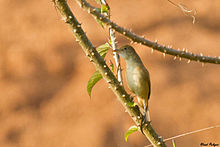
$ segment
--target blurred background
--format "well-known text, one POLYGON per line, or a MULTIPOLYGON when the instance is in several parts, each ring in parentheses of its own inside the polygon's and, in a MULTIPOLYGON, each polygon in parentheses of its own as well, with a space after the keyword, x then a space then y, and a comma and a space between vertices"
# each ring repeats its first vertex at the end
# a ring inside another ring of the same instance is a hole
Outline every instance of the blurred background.
MULTIPOLYGON (((62 20, 58 12, 51 1, 39 0, 35 1, 25 0, 1 0, 0 5, 0 15, 1 19, 0 34, 0 147, 85 147, 141 147, 150 143, 139 131, 128 137, 128 142, 124 142, 124 134, 129 127, 134 124, 104 80, 100 81, 94 88, 90 100, 86 89, 88 80, 95 70, 94 66, 90 62, 78 44, 67 26, 62 20)), ((152 54, 150 48, 138 45, 133 45, 151 74, 152 91, 150 105, 152 124, 158 134, 166 138, 214 125, 220 124, 220 65, 204 64, 193 62, 187 64, 187 60, 183 59, 174 61, 172 56, 166 55, 166 57, 156 51, 152 54)), ((136 0, 122 1, 112 0, 108 3, 111 8, 111 19, 118 24, 132 30, 139 35, 145 35, 147 39, 153 41, 157 39, 159 44, 171 45, 175 48, 185 48, 195 53, 213 56, 220 56, 220 0, 215 0, 210 1, 200 0, 189 1, 185 0, 175 0, 176 3, 182 3, 190 9, 197 9, 196 23, 192 25, 192 18, 183 14, 182 11, 165 0, 136 0)), ((68 1, 75 15, 95 47, 108 41, 108 29, 102 29, 89 14, 81 9, 74 1, 68 1)), ((220 128, 214 129, 175 139, 177 147, 196 147, 203 143, 220 143, 220 128)), ((122 36, 117 34, 118 47, 130 42, 122 36)), ((112 52, 108 51, 106 61, 112 60, 112 52)), ((125 68, 124 60, 121 67, 125 68)), ((95 6, 95 1, 89 1, 95 6)), ((171 146, 170 140, 166 145, 171 146)))

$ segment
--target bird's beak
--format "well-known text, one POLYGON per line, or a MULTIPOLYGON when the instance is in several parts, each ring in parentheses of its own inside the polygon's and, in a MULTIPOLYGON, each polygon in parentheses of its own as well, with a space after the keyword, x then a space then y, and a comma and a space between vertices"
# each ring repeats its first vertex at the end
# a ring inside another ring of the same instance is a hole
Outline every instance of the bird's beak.
POLYGON ((118 53, 119 51, 119 49, 116 49, 112 51, 118 53))

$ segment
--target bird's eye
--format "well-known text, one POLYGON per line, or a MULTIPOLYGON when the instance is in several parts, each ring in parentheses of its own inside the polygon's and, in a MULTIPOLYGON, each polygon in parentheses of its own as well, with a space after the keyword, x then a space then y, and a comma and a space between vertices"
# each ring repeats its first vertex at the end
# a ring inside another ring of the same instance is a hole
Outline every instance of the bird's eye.
POLYGON ((125 50, 127 50, 126 46, 124 49, 125 50))

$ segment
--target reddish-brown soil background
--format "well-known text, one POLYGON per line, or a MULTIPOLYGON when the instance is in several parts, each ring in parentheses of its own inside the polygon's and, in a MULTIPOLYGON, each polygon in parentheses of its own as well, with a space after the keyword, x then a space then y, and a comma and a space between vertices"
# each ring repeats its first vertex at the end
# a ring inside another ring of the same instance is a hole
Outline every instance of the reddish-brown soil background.
MULTIPOLYGON (((124 134, 129 127, 134 124, 127 113, 103 80, 97 84, 92 92, 92 100, 88 95, 86 90, 87 82, 95 69, 76 42, 70 30, 62 20, 50 0, 39 0, 35 1, 25 0, 0 0, 0 15, 1 19, 0 34, 0 147, 7 147, 125 147, 139 147, 150 144, 141 133, 134 133, 129 137, 128 142, 124 142, 124 134)), ((150 48, 138 45, 134 45, 150 72, 152 85, 152 93, 150 101, 150 106, 152 125, 159 134, 165 138, 191 131, 219 124, 220 120, 220 65, 206 64, 203 68, 201 63, 193 62, 187 65, 187 59, 173 61, 173 57, 168 55, 164 58, 162 54, 157 52, 152 53, 150 48)), ((144 35, 151 40, 157 39, 160 44, 171 45, 175 48, 186 48, 195 53, 202 53, 206 55, 220 56, 220 0, 209 1, 199 0, 189 1, 185 0, 177 1, 197 10, 196 23, 192 25, 192 19, 186 16, 176 7, 164 0, 126 0, 122 1, 112 0, 108 2, 111 8, 112 20, 140 35, 144 35)), ((108 32, 100 27, 89 14, 81 9, 74 1, 68 1, 72 9, 92 43, 97 46, 106 42, 108 38, 108 32)), ((203 143, 220 143, 220 128, 210 130, 180 138, 175 140, 178 147, 196 147, 203 143)), ((120 46, 129 42, 123 36, 117 35, 120 46)), ((106 60, 112 59, 112 53, 109 52, 106 60)), ((124 60, 122 63, 124 68, 124 60)), ((172 145, 168 142, 168 146, 172 145)))

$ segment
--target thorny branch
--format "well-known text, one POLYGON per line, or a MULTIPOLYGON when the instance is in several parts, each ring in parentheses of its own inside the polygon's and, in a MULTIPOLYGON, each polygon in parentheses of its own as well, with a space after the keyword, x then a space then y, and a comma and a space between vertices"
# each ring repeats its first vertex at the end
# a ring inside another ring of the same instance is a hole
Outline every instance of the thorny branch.
MULTIPOLYGON (((103 58, 101 57, 92 44, 89 40, 81 27, 81 25, 77 20, 71 11, 65 0, 53 0, 54 3, 56 7, 60 13, 64 22, 68 25, 75 37, 77 42, 80 44, 83 50, 90 60, 101 74, 108 84, 111 89, 117 97, 118 99, 124 107, 136 124, 139 125, 141 122, 143 116, 140 112, 139 107, 136 105, 132 105, 133 101, 131 98, 120 84, 105 62, 103 58)), ((157 135, 157 134, 150 124, 148 125, 143 126, 143 132, 144 134, 153 145, 153 146, 160 147, 166 147, 165 143, 164 143, 162 138, 157 135)))
POLYGON ((108 26, 116 31, 130 39, 133 43, 138 43, 149 47, 153 49, 163 53, 164 55, 167 54, 177 57, 182 58, 188 59, 188 63, 191 61, 195 61, 199 62, 208 63, 220 64, 220 56, 218 57, 205 56, 201 53, 202 54, 197 54, 190 52, 188 52, 184 47, 183 50, 178 49, 174 49, 170 46, 167 47, 163 45, 158 44, 157 41, 157 40, 154 42, 148 40, 143 37, 139 36, 132 32, 124 28, 119 26, 115 23, 110 20, 106 17, 102 15, 97 11, 96 12, 96 8, 92 6, 87 2, 84 0, 76 0, 80 5, 81 7, 85 9, 97 19, 101 21, 108 26))

